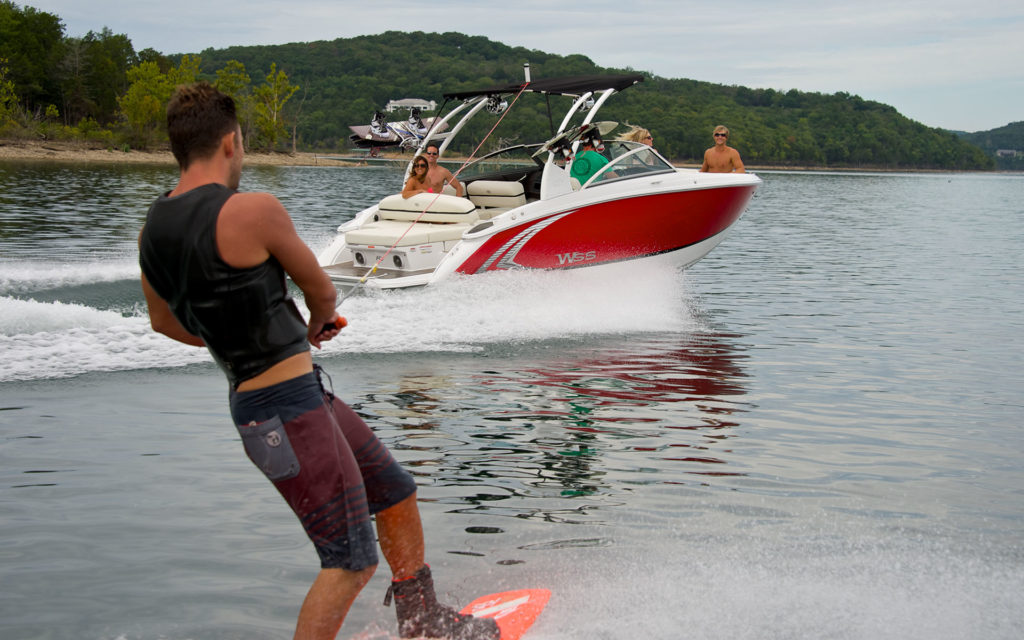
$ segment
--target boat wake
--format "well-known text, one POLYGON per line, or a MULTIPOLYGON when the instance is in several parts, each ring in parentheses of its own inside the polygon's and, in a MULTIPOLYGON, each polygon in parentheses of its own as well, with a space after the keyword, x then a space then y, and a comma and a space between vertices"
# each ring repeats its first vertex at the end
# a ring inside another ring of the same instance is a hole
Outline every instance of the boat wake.
POLYGON ((477 351, 490 344, 582 338, 595 335, 690 330, 698 328, 684 295, 680 273, 670 268, 642 268, 621 265, 616 271, 584 270, 565 272, 533 271, 497 272, 480 276, 465 276, 417 290, 379 291, 346 300, 339 311, 350 321, 341 338, 324 346, 324 352, 477 351))
MULTIPOLYGON (((317 357, 347 354, 444 352, 453 353, 477 352, 495 344, 585 339, 589 336, 701 330, 685 293, 682 274, 668 267, 639 267, 635 264, 611 270, 505 272, 454 279, 432 287, 395 292, 375 292, 346 299, 340 310, 350 323, 341 336, 323 346, 317 357)), ((93 270, 80 268, 67 272, 57 268, 20 275, 5 271, 0 296, 0 382, 63 378, 89 373, 174 367, 213 362, 206 350, 180 344, 151 331, 137 283, 137 266, 109 265, 98 275, 125 290, 121 296, 104 293, 104 300, 116 298, 116 303, 88 302, 102 286, 85 278, 93 270), (62 289, 62 300, 49 299, 51 289, 62 289)))
POLYGON ((63 378, 91 372, 128 370, 144 368, 181 366, 211 360, 205 351, 177 343, 152 332, 148 320, 141 315, 127 317, 116 311, 104 310, 73 303, 47 302, 0 297, 0 382, 63 378))
POLYGON ((54 289, 127 280, 138 282, 139 268, 137 261, 133 260, 115 260, 86 263, 57 263, 29 261, 0 261, 0 295, 22 294, 54 289))

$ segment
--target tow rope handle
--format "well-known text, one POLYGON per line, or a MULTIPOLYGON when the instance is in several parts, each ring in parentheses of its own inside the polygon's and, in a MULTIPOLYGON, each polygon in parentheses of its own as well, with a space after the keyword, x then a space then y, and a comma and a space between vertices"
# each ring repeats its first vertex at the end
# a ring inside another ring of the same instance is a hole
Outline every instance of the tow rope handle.
POLYGON ((321 331, 326 331, 330 330, 335 329, 341 330, 347 327, 348 323, 345 317, 339 315, 336 319, 332 322, 325 323, 321 331))

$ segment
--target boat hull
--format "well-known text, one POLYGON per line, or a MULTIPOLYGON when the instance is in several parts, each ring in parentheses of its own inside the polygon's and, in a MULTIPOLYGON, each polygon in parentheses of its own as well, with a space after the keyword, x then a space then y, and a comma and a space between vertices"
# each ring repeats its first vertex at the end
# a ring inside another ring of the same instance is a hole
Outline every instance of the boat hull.
MULTIPOLYGON (((663 176, 657 180, 661 191, 652 193, 653 183, 640 183, 633 193, 602 199, 598 189, 567 194, 560 206, 552 207, 555 201, 537 201, 499 217, 464 234, 432 270, 419 271, 379 268, 368 274, 369 266, 356 266, 344 251, 329 250, 333 256, 347 255, 347 265, 321 260, 331 278, 345 290, 360 286, 378 289, 415 287, 435 283, 457 274, 468 275, 515 269, 560 270, 608 266, 627 261, 641 261, 685 268, 701 259, 724 239, 728 231, 739 219, 760 182, 754 175, 736 176, 688 175, 682 172, 674 176, 663 176)), ((347 246, 340 238, 339 247, 347 246)))
POLYGON ((756 187, 756 183, 731 186, 721 186, 633 196, 571 208, 531 218, 480 238, 465 237, 458 253, 462 256, 452 270, 462 274, 476 274, 516 268, 535 269, 572 269, 663 256, 682 266, 696 262, 721 241, 725 233, 741 216, 756 187))

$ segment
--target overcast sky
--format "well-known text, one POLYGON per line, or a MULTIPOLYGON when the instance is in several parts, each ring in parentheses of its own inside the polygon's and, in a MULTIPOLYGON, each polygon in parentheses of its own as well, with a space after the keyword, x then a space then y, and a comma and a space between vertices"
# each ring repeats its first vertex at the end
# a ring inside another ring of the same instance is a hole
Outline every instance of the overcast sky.
POLYGON ((831 2, 826 0, 636 1, 557 2, 553 0, 436 0, 427 2, 320 0, 15 0, 19 6, 29 6, 61 16, 67 36, 78 36, 107 27, 130 38, 136 50, 152 48, 163 53, 197 53, 206 48, 328 40, 381 33, 388 30, 462 33, 485 36, 503 44, 559 54, 584 54, 600 66, 634 69, 669 78, 688 78, 730 85, 828 93, 844 91, 894 106, 901 113, 928 126, 970 131, 988 130, 1024 119, 1024 2, 1003 0, 866 0, 831 2))

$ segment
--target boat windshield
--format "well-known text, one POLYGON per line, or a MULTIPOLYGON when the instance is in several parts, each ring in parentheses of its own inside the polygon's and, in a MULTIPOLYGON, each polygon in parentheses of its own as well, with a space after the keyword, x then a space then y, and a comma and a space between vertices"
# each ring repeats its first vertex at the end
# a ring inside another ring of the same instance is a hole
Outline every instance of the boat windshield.
POLYGON ((604 142, 605 149, 602 154, 609 159, 609 163, 587 184, 605 183, 615 179, 631 178, 643 175, 676 171, 672 165, 649 146, 637 142, 613 140, 604 142))
MULTIPOLYGON (((537 190, 543 164, 547 157, 547 153, 535 158, 531 156, 540 148, 540 144, 519 144, 502 148, 476 159, 458 170, 457 178, 464 183, 480 179, 495 180, 513 180, 523 182, 529 194, 537 190)), ((610 162, 583 187, 596 186, 625 179, 654 174, 674 172, 675 168, 651 147, 637 142, 612 140, 604 142, 605 148, 602 153, 610 162)))

